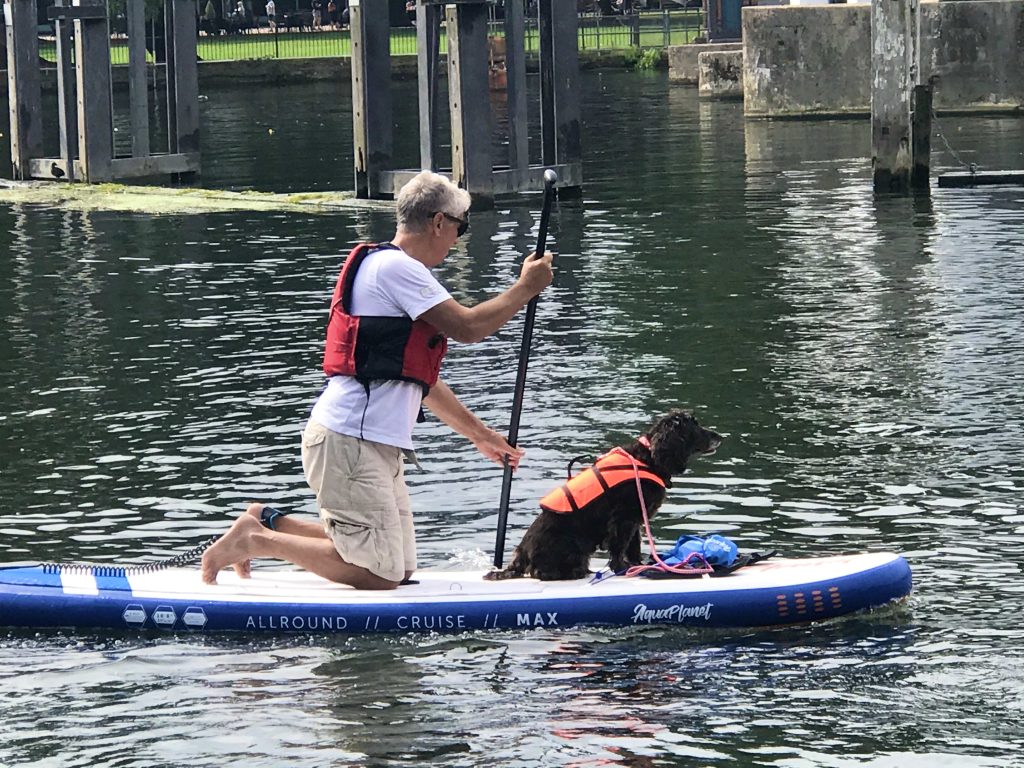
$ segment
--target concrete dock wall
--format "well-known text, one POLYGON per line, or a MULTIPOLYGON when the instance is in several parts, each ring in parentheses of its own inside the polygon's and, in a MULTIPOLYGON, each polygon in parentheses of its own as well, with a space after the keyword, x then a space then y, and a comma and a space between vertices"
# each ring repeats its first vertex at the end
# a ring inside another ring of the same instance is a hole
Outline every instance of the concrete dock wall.
POLYGON ((936 107, 976 110, 1024 108, 1024 0, 991 0, 984 2, 947 2, 926 5, 922 21, 922 69, 926 78, 936 78, 936 107))
MULTIPOLYGON (((757 117, 822 116, 870 113, 871 48, 870 7, 865 5, 830 5, 826 6, 752 7, 743 8, 743 79, 746 116, 757 117)), ((935 86, 934 108, 945 111, 1016 111, 1024 109, 1024 0, 976 0, 972 2, 922 3, 922 81, 933 79, 935 86)))
POLYGON ((825 5, 824 6, 754 7, 743 9, 744 56, 743 73, 745 112, 748 116, 833 115, 860 114, 870 108, 871 31, 869 6, 825 5))
POLYGON ((701 98, 725 100, 743 100, 742 65, 742 51, 709 51, 700 53, 698 57, 699 81, 699 94, 701 98))
POLYGON ((713 43, 693 44, 669 46, 667 50, 669 69, 669 79, 674 82, 693 85, 699 85, 699 54, 705 52, 737 51, 741 53, 743 46, 741 42, 734 43, 713 43))

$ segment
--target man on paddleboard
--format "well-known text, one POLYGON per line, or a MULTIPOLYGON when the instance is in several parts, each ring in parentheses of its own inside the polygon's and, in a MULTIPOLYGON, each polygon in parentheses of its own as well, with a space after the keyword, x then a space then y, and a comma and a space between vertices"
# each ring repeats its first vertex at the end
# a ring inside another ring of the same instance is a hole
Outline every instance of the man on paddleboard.
POLYGON ((497 331, 552 281, 552 253, 525 260, 518 280, 506 291, 473 307, 461 306, 431 274, 469 227, 470 195, 442 176, 424 170, 402 187, 396 199, 397 232, 389 243, 354 247, 343 267, 332 300, 324 362, 328 383, 315 404, 302 437, 302 460, 306 480, 317 496, 320 522, 287 517, 267 506, 254 503, 202 557, 202 576, 205 583, 215 584, 218 572, 231 564, 240 576, 249 577, 251 557, 269 557, 288 561, 325 578, 361 589, 394 589, 416 569, 414 529, 402 465, 406 457, 415 462, 411 433, 424 405, 491 460, 501 465, 507 455, 514 469, 524 453, 472 414, 437 375, 449 337, 464 343, 477 342, 497 331))

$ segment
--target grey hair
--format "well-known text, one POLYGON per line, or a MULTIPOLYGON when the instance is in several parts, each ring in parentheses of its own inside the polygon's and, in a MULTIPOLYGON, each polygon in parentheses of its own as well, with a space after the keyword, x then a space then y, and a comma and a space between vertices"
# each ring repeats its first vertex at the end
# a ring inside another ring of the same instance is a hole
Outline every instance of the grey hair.
POLYGON ((470 208, 471 200, 469 193, 457 186, 445 177, 424 169, 402 187, 396 199, 396 217, 398 228, 413 232, 419 232, 427 227, 431 218, 437 213, 446 213, 461 219, 470 208))

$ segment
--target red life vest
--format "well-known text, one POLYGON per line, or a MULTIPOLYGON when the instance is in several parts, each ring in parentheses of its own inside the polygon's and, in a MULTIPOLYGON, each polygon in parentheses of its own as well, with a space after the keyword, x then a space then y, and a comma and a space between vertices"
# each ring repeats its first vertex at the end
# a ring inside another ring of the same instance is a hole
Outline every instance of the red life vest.
POLYGON ((541 499, 540 506, 545 510, 563 514, 577 511, 582 507, 596 499, 612 488, 627 482, 635 482, 638 473, 641 480, 651 480, 662 487, 666 486, 664 480, 639 461, 620 448, 616 448, 599 458, 594 465, 568 480, 566 484, 554 490, 541 499))
POLYGON ((401 380, 420 384, 425 396, 437 381, 441 362, 447 350, 447 339, 438 329, 421 319, 413 321, 410 317, 361 316, 351 315, 351 294, 357 271, 366 257, 374 251, 394 247, 389 243, 377 244, 360 244, 352 249, 341 270, 333 295, 327 329, 323 368, 327 376, 342 375, 353 376, 368 386, 370 380, 401 380))

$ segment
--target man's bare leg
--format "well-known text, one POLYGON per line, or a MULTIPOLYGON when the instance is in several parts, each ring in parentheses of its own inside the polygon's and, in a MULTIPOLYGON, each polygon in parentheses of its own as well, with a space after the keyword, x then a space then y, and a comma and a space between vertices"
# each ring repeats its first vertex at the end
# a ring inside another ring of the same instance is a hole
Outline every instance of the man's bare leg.
MULTIPOLYGON (((313 538, 328 538, 321 523, 290 516, 281 515, 274 520, 275 530, 286 533, 313 538)), ((251 578, 251 560, 247 558, 231 564, 240 578, 251 578)), ((263 510, 267 505, 260 503, 253 503, 248 506, 245 514, 253 517, 259 522, 263 510)))
POLYGON ((233 564, 241 564, 255 557, 268 557, 287 561, 329 580, 362 589, 387 590, 396 588, 400 582, 384 579, 361 567, 348 563, 341 558, 330 539, 322 532, 313 536, 310 521, 279 519, 282 523, 299 524, 287 527, 297 532, 288 532, 283 525, 279 530, 270 530, 263 527, 256 515, 250 513, 252 507, 239 517, 228 531, 205 552, 202 559, 202 575, 204 583, 215 584, 219 570, 233 564))

